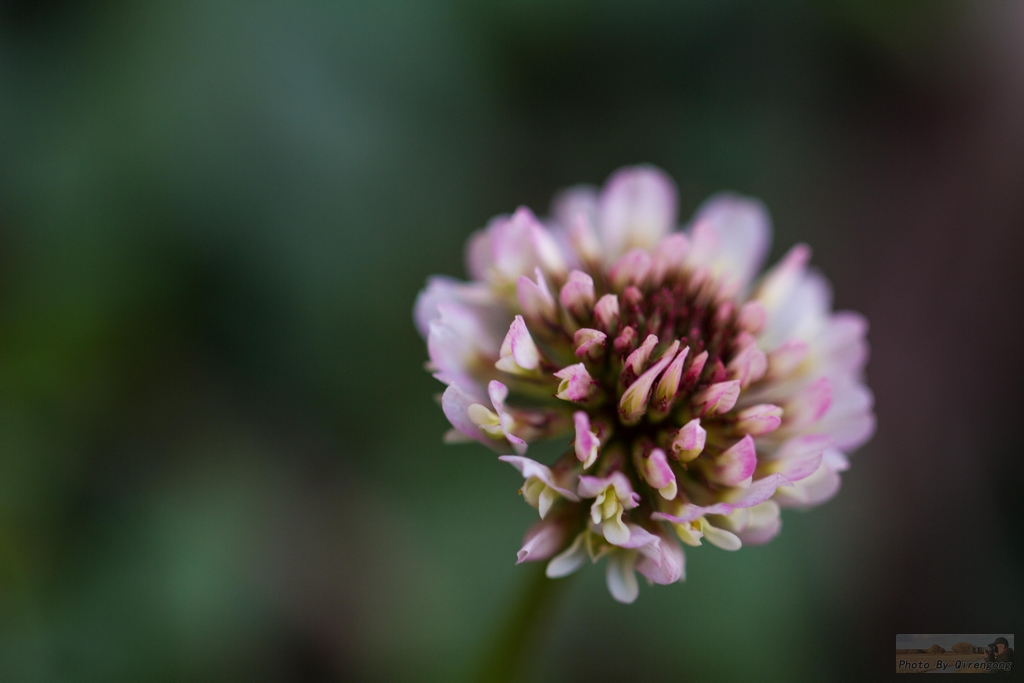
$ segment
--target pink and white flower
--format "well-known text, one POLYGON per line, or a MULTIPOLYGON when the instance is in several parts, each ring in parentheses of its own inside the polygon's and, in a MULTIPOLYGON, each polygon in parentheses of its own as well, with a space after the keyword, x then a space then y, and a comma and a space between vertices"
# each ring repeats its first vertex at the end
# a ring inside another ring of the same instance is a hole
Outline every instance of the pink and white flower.
POLYGON ((713 197, 679 230, 675 184, 654 166, 637 166, 616 171, 602 189, 578 186, 558 196, 549 219, 541 220, 524 207, 492 221, 469 239, 466 255, 471 282, 433 277, 417 299, 414 318, 429 347, 429 370, 447 386, 441 404, 453 428, 448 440, 475 440, 499 451, 524 477, 523 496, 543 518, 527 533, 518 561, 548 560, 547 575, 557 577, 608 556, 607 587, 616 600, 631 603, 638 595, 637 571, 654 584, 682 580, 685 562, 679 542, 693 546, 709 543, 728 550, 768 542, 781 530, 781 508, 811 508, 836 495, 850 455, 874 433, 873 397, 862 376, 868 353, 865 318, 853 312, 833 312, 829 282, 810 266, 810 248, 800 244, 758 279, 771 239, 770 220, 760 202, 731 194, 713 197), (569 445, 550 467, 522 456, 531 441, 556 437, 569 445))

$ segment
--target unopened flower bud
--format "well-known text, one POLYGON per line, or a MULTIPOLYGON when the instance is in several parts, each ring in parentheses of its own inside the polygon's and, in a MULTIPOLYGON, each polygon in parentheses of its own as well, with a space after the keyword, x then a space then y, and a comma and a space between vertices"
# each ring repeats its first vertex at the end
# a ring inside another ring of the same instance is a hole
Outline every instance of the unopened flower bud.
POLYGON ((557 325, 557 310, 554 299, 549 290, 541 268, 537 268, 535 272, 536 282, 525 276, 520 276, 516 285, 517 299, 525 317, 535 324, 542 324, 549 327, 557 325))
POLYGON ((699 418, 694 418, 678 431, 672 442, 671 447, 676 458, 685 463, 694 460, 704 451, 706 440, 706 431, 701 425, 699 418))
POLYGON ((667 500, 673 500, 677 494, 677 487, 676 478, 664 451, 660 449, 654 448, 649 455, 641 459, 642 468, 641 473, 647 483, 653 488, 657 489, 662 497, 667 500))
POLYGON ((497 369, 516 375, 528 375, 535 374, 539 367, 540 359, 540 353, 530 334, 522 315, 517 315, 513 321, 500 349, 500 359, 494 364, 497 369))
POLYGON ((732 380, 713 384, 696 395, 694 403, 700 407, 701 416, 710 416, 725 413, 733 408, 739 396, 740 384, 737 380, 732 380))
POLYGON ((602 331, 586 328, 581 328, 574 333, 575 355, 579 358, 594 361, 599 359, 604 355, 605 345, 607 335, 602 331))
POLYGON ((588 318, 595 301, 594 280, 588 275, 578 270, 574 270, 569 273, 567 282, 560 291, 559 299, 561 303, 576 319, 581 321, 588 318))
POLYGON ((598 384, 590 375, 583 363, 579 363, 562 369, 553 375, 561 380, 556 395, 560 399, 576 402, 585 402, 595 394, 598 389, 598 384))
POLYGON ((583 411, 577 411, 573 415, 575 430, 574 448, 577 459, 583 463, 584 470, 589 468, 599 455, 600 440, 597 434, 592 431, 588 414, 583 411))
POLYGON ((654 382, 660 374, 673 360, 679 348, 679 342, 677 339, 663 355, 660 360, 636 379, 626 390, 623 394, 619 404, 619 416, 626 425, 636 424, 647 410, 649 396, 654 382))
POLYGON ((617 331, 619 323, 620 314, 619 303, 615 294, 606 294, 599 299, 594 308, 594 315, 596 320, 599 325, 606 333, 611 334, 617 331))

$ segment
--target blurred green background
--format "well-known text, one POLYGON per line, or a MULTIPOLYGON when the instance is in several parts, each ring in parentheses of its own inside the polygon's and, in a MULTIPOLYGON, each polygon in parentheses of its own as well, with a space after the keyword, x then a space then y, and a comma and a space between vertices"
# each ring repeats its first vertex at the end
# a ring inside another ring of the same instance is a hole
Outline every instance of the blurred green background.
POLYGON ((880 431, 854 459, 838 498, 810 514, 786 512, 783 534, 768 546, 728 554, 711 546, 689 550, 687 583, 644 590, 633 607, 614 603, 603 587, 603 565, 573 580, 526 669, 529 681, 864 681, 890 674, 895 632, 1022 632, 1024 516, 1022 512, 1020 294, 1024 289, 1024 4, 1005 2, 538 2, 30 2, 0 3, 0 681, 458 681, 471 674, 530 572, 513 564, 522 534, 536 514, 518 498, 519 475, 480 446, 443 446, 444 421, 410 315, 415 294, 432 272, 463 276, 462 244, 488 217, 526 204, 543 213, 554 190, 580 182, 600 183, 621 164, 655 162, 678 180, 684 217, 709 193, 728 188, 763 198, 776 220, 775 259, 796 241, 807 241, 835 286, 837 306, 863 311, 872 322, 869 380, 877 395, 880 431))

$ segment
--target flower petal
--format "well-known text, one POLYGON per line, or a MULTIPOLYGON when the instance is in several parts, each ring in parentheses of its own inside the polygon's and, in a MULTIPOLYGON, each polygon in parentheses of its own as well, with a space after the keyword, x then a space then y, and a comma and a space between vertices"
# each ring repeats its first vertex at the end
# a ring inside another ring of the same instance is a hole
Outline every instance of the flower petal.
POLYGON ((745 528, 735 533, 745 545, 762 545, 768 542, 778 534, 781 529, 780 507, 774 500, 769 500, 749 508, 749 519, 745 528))
POLYGON ((556 518, 542 520, 533 525, 527 532, 524 538, 524 544, 517 554, 517 564, 528 561, 538 561, 550 558, 564 546, 568 530, 564 519, 556 518))
POLYGON ((663 171, 652 166, 635 166, 621 169, 613 174, 606 183, 599 198, 598 211, 599 234, 605 249, 606 258, 614 259, 632 248, 652 249, 676 224, 677 202, 675 184, 663 171))
POLYGON ((700 406, 701 416, 711 416, 728 412, 734 407, 739 395, 741 387, 739 380, 730 380, 713 384, 696 395, 694 399, 694 404, 700 406))
POLYGON ((727 486, 735 486, 752 475, 757 465, 757 459, 755 446, 753 438, 749 434, 715 458, 709 474, 713 480, 727 486))
POLYGON ((612 597, 620 603, 631 604, 638 598, 639 588, 635 573, 635 568, 637 557, 636 551, 623 550, 610 554, 606 574, 607 586, 612 597))
POLYGON ((658 528, 658 534, 660 554, 657 558, 641 552, 636 569, 650 581, 657 584, 666 585, 682 580, 685 572, 685 557, 682 549, 672 535, 662 528, 658 528))
POLYGON ((588 531, 584 531, 577 536, 569 548, 552 558, 548 564, 545 571, 546 576, 553 579, 563 577, 573 573, 581 567, 588 558, 585 542, 588 531))
POLYGON ((529 458, 521 456, 504 455, 499 457, 500 461, 509 463, 519 471, 525 479, 535 478, 567 499, 574 502, 579 502, 579 498, 575 492, 557 483, 550 468, 529 458))
POLYGON ((697 211, 693 221, 690 235, 691 243, 688 261, 694 268, 707 268, 712 275, 721 282, 724 292, 733 294, 745 291, 765 259, 771 239, 771 225, 767 211, 759 201, 726 193, 710 198, 697 211))
POLYGON ((573 416, 575 431, 574 449, 578 460, 583 464, 584 469, 589 468, 599 456, 600 440, 595 432, 591 431, 589 416, 585 411, 576 411, 573 416))

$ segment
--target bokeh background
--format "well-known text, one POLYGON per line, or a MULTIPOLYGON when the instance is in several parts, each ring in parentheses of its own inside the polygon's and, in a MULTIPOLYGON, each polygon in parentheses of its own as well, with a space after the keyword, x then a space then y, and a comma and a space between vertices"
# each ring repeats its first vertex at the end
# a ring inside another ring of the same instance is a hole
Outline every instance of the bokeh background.
POLYGON ((774 213, 774 258, 804 240, 835 286, 837 307, 863 311, 872 322, 869 380, 877 395, 878 433, 855 457, 839 497, 811 514, 787 512, 782 535, 766 547, 727 553, 710 546, 688 551, 688 582, 646 590, 630 608, 611 601, 599 567, 573 580, 530 659, 528 681, 865 681, 890 673, 895 632, 1021 632, 1024 601, 1021 303, 1024 272, 1024 4, 1011 2, 582 2, 578 0, 290 2, 17 2, 0 3, 0 681, 459 681, 472 674, 526 579, 512 561, 533 512, 516 494, 519 474, 479 446, 443 446, 445 424, 410 315, 414 297, 429 273, 463 274, 462 243, 491 216, 526 204, 543 213, 555 189, 579 182, 601 183, 618 165, 651 161, 678 179, 684 216, 711 192, 728 189, 759 196, 774 213))

